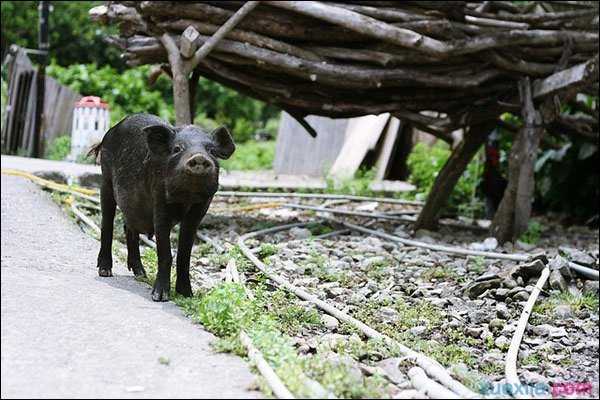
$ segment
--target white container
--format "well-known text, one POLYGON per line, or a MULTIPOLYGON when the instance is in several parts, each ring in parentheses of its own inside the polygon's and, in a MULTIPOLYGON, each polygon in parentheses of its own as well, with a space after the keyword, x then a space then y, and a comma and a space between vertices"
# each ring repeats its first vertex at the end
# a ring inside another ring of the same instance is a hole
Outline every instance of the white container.
POLYGON ((71 152, 68 159, 74 162, 81 155, 87 153, 92 145, 102 141, 104 135, 109 128, 110 119, 110 115, 107 103, 103 102, 99 97, 93 96, 86 96, 76 103, 73 114, 73 125, 71 139, 71 152))

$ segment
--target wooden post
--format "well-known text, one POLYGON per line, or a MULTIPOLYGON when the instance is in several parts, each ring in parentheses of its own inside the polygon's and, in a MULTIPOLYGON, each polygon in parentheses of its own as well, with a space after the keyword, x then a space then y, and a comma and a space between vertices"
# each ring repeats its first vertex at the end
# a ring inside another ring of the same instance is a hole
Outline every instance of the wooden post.
POLYGON ((493 120, 476 125, 470 127, 468 134, 465 135, 463 140, 453 151, 451 155, 437 176, 426 202, 415 224, 414 229, 432 229, 436 227, 439 215, 449 198, 451 193, 459 179, 469 163, 483 144, 491 131, 495 125, 495 117, 493 120))
POLYGON ((522 104, 522 115, 524 123, 512 145, 509 163, 508 185, 493 221, 491 230, 493 234, 500 243, 514 240, 527 230, 530 217, 535 185, 534 174, 534 166, 540 141, 543 133, 542 120, 540 113, 534 107, 530 80, 527 76, 519 82, 519 88, 522 104))
POLYGON ((40 157, 42 153, 44 117, 45 77, 45 68, 46 68, 49 45, 48 36, 48 28, 49 6, 48 1, 40 1, 38 8, 39 14, 39 24, 38 47, 40 51, 36 83, 37 87, 36 94, 36 104, 35 127, 32 146, 30 153, 30 157, 40 157))

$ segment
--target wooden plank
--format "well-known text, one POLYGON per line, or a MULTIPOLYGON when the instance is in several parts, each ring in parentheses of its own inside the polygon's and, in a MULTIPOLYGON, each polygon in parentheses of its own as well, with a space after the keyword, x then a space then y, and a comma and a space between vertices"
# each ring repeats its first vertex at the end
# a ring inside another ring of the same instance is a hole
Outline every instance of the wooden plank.
POLYGON ((360 166, 367 152, 375 147, 390 116, 389 112, 378 115, 370 115, 352 119, 348 125, 346 132, 344 144, 330 171, 330 175, 338 179, 345 179, 352 178, 360 166))
POLYGON ((381 180, 385 178, 393 151, 397 140, 400 126, 400 120, 392 116, 389 120, 385 131, 383 141, 375 165, 376 173, 374 179, 377 180, 381 180))
POLYGON ((579 85, 584 85, 588 82, 598 80, 598 54, 593 59, 570 68, 556 73, 543 79, 534 81, 532 90, 533 94, 533 98, 538 98, 549 95, 568 88, 579 85))
POLYGON ((305 119, 320 133, 316 138, 311 137, 297 121, 286 113, 282 112, 277 139, 274 163, 274 169, 277 174, 302 174, 310 176, 324 176, 335 160, 344 143, 345 131, 348 123, 348 119, 333 119, 324 117, 310 116, 305 119))

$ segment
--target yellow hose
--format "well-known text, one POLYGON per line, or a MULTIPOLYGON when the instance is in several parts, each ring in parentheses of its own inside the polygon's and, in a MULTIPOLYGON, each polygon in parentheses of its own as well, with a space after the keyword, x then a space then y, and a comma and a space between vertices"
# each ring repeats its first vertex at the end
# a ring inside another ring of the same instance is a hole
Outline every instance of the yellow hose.
POLYGON ((78 187, 71 187, 67 185, 57 183, 50 180, 44 179, 27 172, 19 170, 11 169, 1 169, 1 173, 5 175, 9 175, 23 177, 28 179, 44 187, 51 189, 69 193, 75 192, 89 196, 97 196, 98 192, 95 190, 78 187))

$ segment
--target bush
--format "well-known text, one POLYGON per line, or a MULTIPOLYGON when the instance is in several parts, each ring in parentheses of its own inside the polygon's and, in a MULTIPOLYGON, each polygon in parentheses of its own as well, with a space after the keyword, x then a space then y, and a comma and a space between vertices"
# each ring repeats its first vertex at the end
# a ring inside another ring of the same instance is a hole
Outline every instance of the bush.
POLYGON ((236 150, 230 159, 221 162, 221 166, 227 170, 238 170, 242 171, 271 169, 273 162, 275 150, 275 141, 259 142, 249 141, 249 142, 238 144, 236 146, 236 150))
MULTIPOLYGON (((429 193, 438 174, 448 159, 451 152, 449 146, 444 142, 438 141, 435 145, 431 147, 423 143, 417 143, 413 149, 407 160, 411 173, 408 180, 417 187, 417 197, 425 198, 429 193)), ((469 164, 452 192, 448 202, 448 209, 453 212, 459 212, 464 215, 475 217, 482 215, 484 209, 482 200, 477 196, 477 189, 480 183, 483 169, 483 164, 480 160, 479 153, 469 164)))
MULTIPOLYGON (((95 64, 79 64, 63 67, 53 61, 47 69, 47 73, 58 81, 83 95, 94 95, 100 97, 109 104, 111 113, 111 123, 115 124, 128 114, 143 112, 154 114, 173 123, 175 119, 171 83, 163 74, 151 88, 146 84, 150 66, 141 66, 120 72, 109 66, 99 67, 95 64)), ((242 143, 252 139, 257 130, 264 130, 276 134, 279 113, 277 109, 262 102, 243 96, 232 90, 205 79, 201 79, 197 91, 197 108, 195 123, 208 129, 223 125, 228 127, 237 143, 242 143)))
POLYGON ((69 135, 64 135, 56 138, 47 146, 45 157, 46 159, 55 160, 62 160, 66 158, 70 152, 71 148, 71 139, 69 135))

